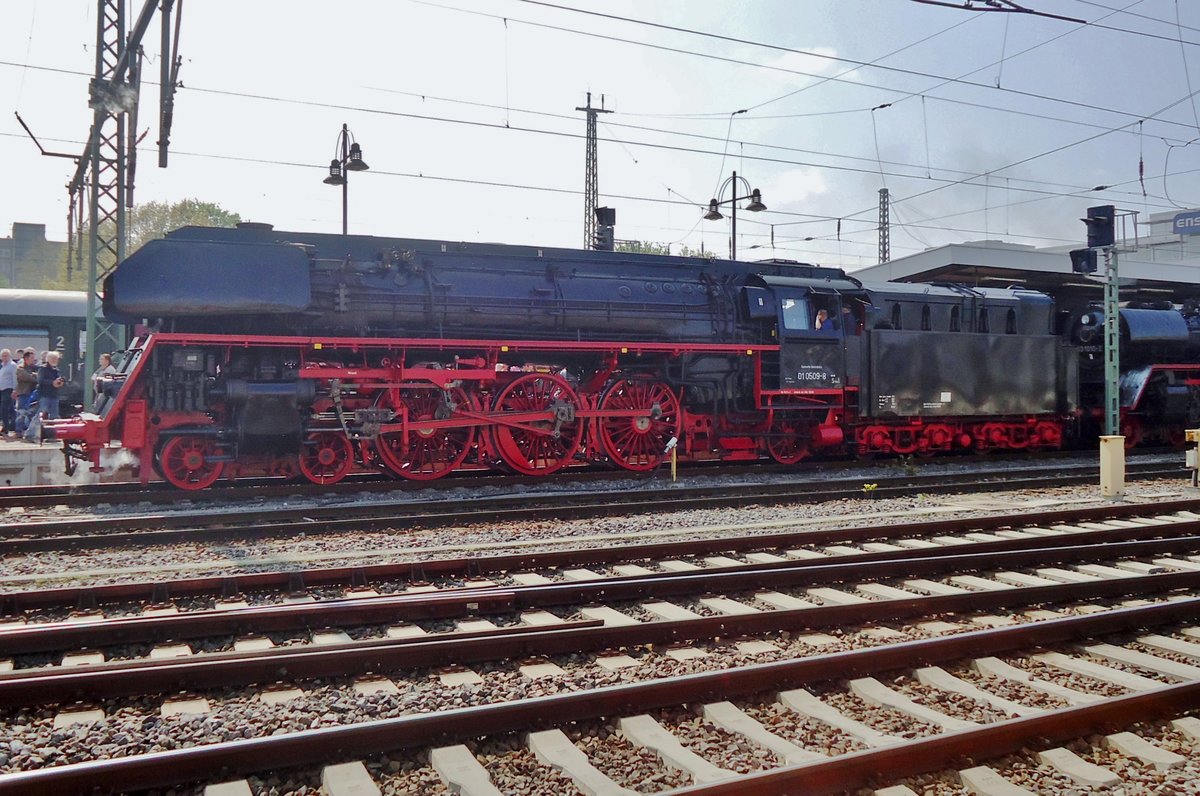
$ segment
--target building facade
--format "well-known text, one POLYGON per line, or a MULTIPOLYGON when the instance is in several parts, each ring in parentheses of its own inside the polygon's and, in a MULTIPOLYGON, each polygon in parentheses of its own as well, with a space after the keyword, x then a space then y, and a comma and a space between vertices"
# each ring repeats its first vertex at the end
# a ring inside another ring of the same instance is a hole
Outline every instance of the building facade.
POLYGON ((11 237, 0 238, 0 287, 32 289, 43 287, 49 281, 58 277, 60 264, 66 258, 67 246, 66 241, 51 241, 46 238, 46 224, 14 222, 11 229, 11 237))

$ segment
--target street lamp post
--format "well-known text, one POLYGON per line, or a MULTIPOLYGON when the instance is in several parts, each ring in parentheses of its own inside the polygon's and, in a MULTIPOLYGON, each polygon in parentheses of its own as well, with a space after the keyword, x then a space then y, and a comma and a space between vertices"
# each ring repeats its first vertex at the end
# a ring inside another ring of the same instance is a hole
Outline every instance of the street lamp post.
POLYGON ((739 177, 734 170, 731 177, 726 179, 719 188, 717 196, 710 201, 708 210, 702 217, 706 220, 719 220, 724 217, 719 211, 719 206, 726 204, 731 205, 731 221, 730 260, 736 260, 736 223, 738 202, 750 199, 749 203, 744 209, 753 212, 760 212, 767 209, 761 200, 761 192, 757 189, 752 189, 745 177, 739 177), (740 198, 737 194, 739 180, 748 193, 740 198), (733 186, 730 197, 726 199, 721 198, 729 186, 733 186))
POLYGON ((355 140, 347 125, 343 124, 339 136, 338 147, 340 151, 340 157, 333 158, 330 163, 328 176, 322 181, 327 185, 340 185, 342 189, 342 235, 348 235, 348 171, 366 171, 369 167, 362 158, 362 151, 360 146, 355 140))

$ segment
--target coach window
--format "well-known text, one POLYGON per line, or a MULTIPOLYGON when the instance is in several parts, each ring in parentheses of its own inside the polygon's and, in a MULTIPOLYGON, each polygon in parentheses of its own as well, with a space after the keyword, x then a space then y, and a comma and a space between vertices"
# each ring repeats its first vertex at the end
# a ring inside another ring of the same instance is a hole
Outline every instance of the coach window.
POLYGON ((960 309, 959 307, 952 307, 950 316, 949 331, 953 332, 957 332, 961 330, 960 309))
POLYGON ((784 298, 781 303, 783 325, 786 330, 807 330, 811 328, 807 303, 798 299, 784 298))
POLYGON ((978 328, 978 332, 983 333, 987 333, 990 331, 989 326, 988 312, 986 308, 980 310, 978 328))
POLYGON ((1014 309, 1010 308, 1007 312, 1006 319, 1006 334, 1017 334, 1016 323, 1016 315, 1014 309))
POLYGON ((902 309, 901 304, 897 303, 893 305, 892 312, 892 327, 897 330, 902 329, 902 309))
POLYGON ((929 305, 925 305, 922 307, 921 320, 921 330, 926 331, 932 331, 931 316, 931 311, 929 305))

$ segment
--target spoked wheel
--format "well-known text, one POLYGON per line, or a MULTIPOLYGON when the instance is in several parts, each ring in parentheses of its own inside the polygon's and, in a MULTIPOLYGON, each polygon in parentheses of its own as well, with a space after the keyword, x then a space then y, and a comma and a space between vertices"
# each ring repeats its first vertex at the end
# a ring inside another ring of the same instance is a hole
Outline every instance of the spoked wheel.
POLYGON ((491 447, 507 465, 523 475, 547 475, 567 466, 579 448, 585 424, 575 418, 575 408, 580 405, 578 395, 564 379, 555 375, 534 373, 520 376, 500 391, 494 402, 494 410, 503 413, 549 413, 549 420, 517 421, 520 426, 496 425, 489 429, 491 447))
POLYGON ((808 425, 802 416, 788 415, 776 412, 771 424, 767 441, 768 452, 776 462, 786 465, 795 464, 810 456, 808 425))
POLYGON ((380 404, 398 413, 403 406, 408 411, 408 431, 380 434, 375 443, 376 450, 381 460, 390 473, 412 480, 432 480, 443 476, 458 468, 469 454, 475 442, 475 427, 438 428, 421 425, 421 421, 442 420, 451 417, 454 407, 468 407, 471 401, 462 388, 454 388, 450 392, 452 406, 447 404, 441 390, 408 388, 387 390, 381 395, 380 404))
POLYGON ((217 481, 221 474, 223 462, 212 460, 218 455, 216 442, 209 437, 183 435, 171 437, 161 446, 158 457, 159 468, 164 479, 176 487, 187 490, 200 490, 208 487, 217 481))
POLYGON ((598 408, 603 412, 637 412, 635 416, 601 417, 597 425, 604 451, 616 465, 628 470, 639 471, 653 470, 662 463, 668 442, 680 434, 682 420, 678 399, 668 386, 660 382, 647 379, 624 379, 614 383, 603 393, 598 408))
POLYGON ((310 432, 304 441, 299 458, 300 471, 313 484, 333 484, 342 480, 351 471, 354 460, 354 451, 351 442, 343 433, 332 431, 310 432))

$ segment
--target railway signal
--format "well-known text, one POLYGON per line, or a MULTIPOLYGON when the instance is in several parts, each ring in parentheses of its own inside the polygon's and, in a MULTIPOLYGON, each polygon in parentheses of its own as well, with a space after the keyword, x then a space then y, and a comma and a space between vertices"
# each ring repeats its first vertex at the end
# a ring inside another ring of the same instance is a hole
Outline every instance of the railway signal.
POLYGON ((599 251, 613 251, 615 246, 615 208, 607 207, 595 208, 596 229, 593 236, 592 249, 599 251))
POLYGON ((1087 247, 1092 248, 1101 248, 1113 246, 1115 241, 1115 207, 1111 205, 1088 207, 1087 216, 1083 220, 1087 227, 1087 247))
POLYGON ((1077 273, 1084 274, 1091 274, 1096 272, 1098 268, 1096 251, 1092 249, 1079 249, 1070 251, 1072 266, 1072 270, 1077 273))

